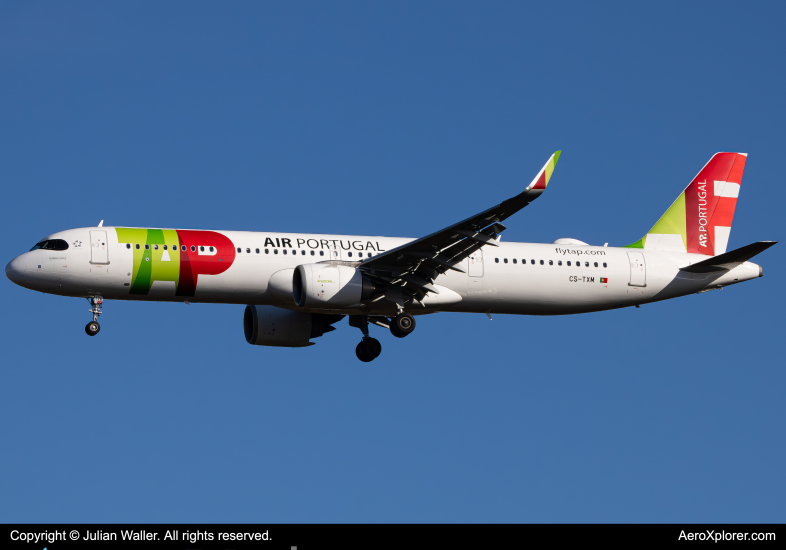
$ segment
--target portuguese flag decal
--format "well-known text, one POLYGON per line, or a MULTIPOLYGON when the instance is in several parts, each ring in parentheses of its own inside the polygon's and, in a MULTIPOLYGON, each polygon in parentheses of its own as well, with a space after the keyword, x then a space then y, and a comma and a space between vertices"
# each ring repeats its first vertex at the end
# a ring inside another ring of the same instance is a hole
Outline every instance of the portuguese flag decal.
POLYGON ((600 283, 608 283, 608 278, 600 278, 600 283))

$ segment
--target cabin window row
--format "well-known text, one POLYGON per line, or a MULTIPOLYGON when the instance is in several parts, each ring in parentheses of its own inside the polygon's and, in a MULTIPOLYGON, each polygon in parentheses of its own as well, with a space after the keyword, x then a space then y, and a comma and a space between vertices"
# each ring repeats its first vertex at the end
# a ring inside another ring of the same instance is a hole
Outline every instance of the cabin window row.
MULTIPOLYGON (((170 250, 175 251, 178 249, 178 245, 173 245, 169 246, 165 244, 164 245, 152 244, 154 245, 147 244, 143 245, 145 250, 150 250, 152 245, 152 250, 159 250, 160 246, 164 250, 170 250)), ((210 252, 214 252, 216 247, 210 246, 199 246, 199 250, 202 252, 206 252, 206 248, 210 252)), ((195 245, 190 245, 190 252, 196 252, 197 248, 195 245)), ((181 251, 187 251, 188 247, 185 245, 181 245, 181 251)), ((135 244, 134 247, 136 250, 140 250, 142 245, 138 244, 135 244)), ((131 249, 131 244, 127 242, 126 247, 127 249, 131 249)))
MULTIPOLYGON (((282 249, 282 254, 286 255, 287 254, 297 255, 298 250, 290 250, 288 253, 288 249, 282 249)), ((357 252, 357 258, 363 258, 363 252, 357 252)), ((316 251, 314 250, 310 250, 310 255, 315 257, 316 251)), ((264 250, 264 254, 269 254, 271 249, 266 248, 264 250)), ((243 253, 243 249, 240 247, 237 248, 237 253, 243 253)), ((251 248, 246 248, 245 253, 251 254, 251 248)), ((306 250, 300 250, 300 255, 306 255, 306 250)), ((319 256, 323 256, 325 255, 323 250, 319 250, 319 256)), ((278 249, 272 249, 274 255, 279 253, 278 249)), ((256 254, 260 254, 260 248, 254 249, 256 254)), ((353 252, 348 252, 348 257, 353 257, 353 252)), ((372 253, 367 253, 367 257, 372 257, 372 253)), ((337 252, 334 251, 334 255, 337 256, 337 252)))
MULTIPOLYGON (((264 254, 269 254, 271 251, 271 249, 264 248, 264 254)), ((279 249, 272 249, 273 254, 279 254, 279 249)), ((282 253, 285 255, 288 254, 288 249, 282 249, 282 253)), ((312 249, 310 252, 310 256, 315 256, 316 252, 312 249)), ((293 255, 297 255, 297 250, 292 250, 290 253, 293 255)), ((324 256, 324 251, 320 250, 319 252, 319 256, 324 256)), ((301 255, 306 255, 306 251, 301 249, 301 255)), ((251 253, 251 249, 247 248, 245 253, 251 253)), ((255 253, 259 254, 261 249, 255 249, 255 253)), ((242 253, 242 249, 238 248, 238 253, 242 253)))
MULTIPOLYGON (((581 261, 575 261, 575 267, 581 267, 581 261)), ((590 261, 584 261, 584 267, 590 267, 590 261)), ((563 261, 561 260, 557 260, 557 265, 562 267, 563 261)), ((527 265, 527 260, 522 258, 521 263, 523 265, 527 265)), ((567 266, 572 266, 572 261, 569 260, 565 262, 567 266)), ((531 259, 530 261, 531 265, 535 265, 537 260, 531 259)), ((548 265, 554 265, 554 260, 548 260, 548 265)), ((507 264, 509 260, 507 258, 503 258, 503 263, 507 264)), ((539 262, 540 265, 545 265, 545 261, 541 259, 539 262)), ((599 267, 599 262, 593 262, 594 267, 599 267)), ((607 263, 603 261, 602 266, 603 268, 607 268, 607 263)), ((512 261, 513 264, 517 264, 518 260, 514 258, 512 261)), ((500 258, 495 258, 495 263, 500 263, 500 258)))

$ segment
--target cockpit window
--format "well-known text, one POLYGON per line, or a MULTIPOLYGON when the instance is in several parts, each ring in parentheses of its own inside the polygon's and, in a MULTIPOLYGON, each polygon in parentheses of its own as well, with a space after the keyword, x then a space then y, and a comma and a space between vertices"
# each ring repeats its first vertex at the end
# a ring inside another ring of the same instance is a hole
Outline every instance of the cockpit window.
POLYGON ((50 250, 63 251, 68 249, 69 247, 68 243, 64 240, 60 239, 55 239, 51 240, 45 240, 37 243, 30 251, 38 249, 50 250))

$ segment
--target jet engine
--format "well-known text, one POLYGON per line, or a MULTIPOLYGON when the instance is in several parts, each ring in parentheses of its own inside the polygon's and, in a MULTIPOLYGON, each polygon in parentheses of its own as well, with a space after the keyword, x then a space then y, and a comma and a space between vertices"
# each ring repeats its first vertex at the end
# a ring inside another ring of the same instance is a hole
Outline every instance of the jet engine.
POLYGON ((332 324, 337 322, 344 317, 339 315, 316 314, 287 310, 271 306, 248 305, 245 310, 243 323, 246 341, 250 344, 257 345, 284 347, 306 347, 314 344, 310 339, 319 337, 328 332, 335 330, 332 324))
POLYGON ((360 271, 352 267, 339 265, 317 263, 300 265, 295 270, 293 276, 293 296, 296 304, 301 307, 330 309, 350 306, 372 297, 374 293, 379 287, 360 271))

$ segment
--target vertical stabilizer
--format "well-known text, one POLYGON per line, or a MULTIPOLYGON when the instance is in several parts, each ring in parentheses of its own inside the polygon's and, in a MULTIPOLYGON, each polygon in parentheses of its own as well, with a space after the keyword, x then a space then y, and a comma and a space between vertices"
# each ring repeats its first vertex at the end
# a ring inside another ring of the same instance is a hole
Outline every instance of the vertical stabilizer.
POLYGON ((627 247, 705 254, 711 256, 724 253, 727 247, 734 213, 738 197, 747 155, 742 153, 716 153, 647 234, 641 239, 627 247))

